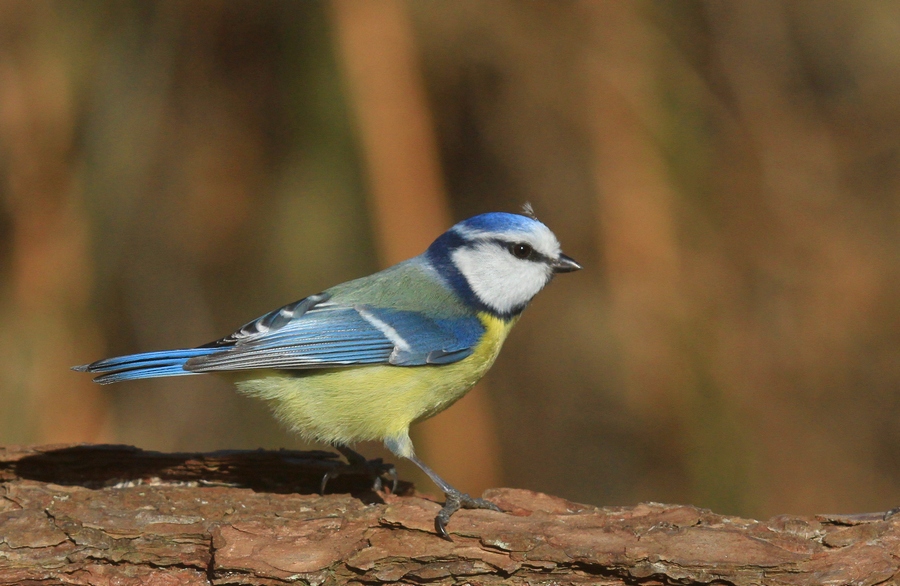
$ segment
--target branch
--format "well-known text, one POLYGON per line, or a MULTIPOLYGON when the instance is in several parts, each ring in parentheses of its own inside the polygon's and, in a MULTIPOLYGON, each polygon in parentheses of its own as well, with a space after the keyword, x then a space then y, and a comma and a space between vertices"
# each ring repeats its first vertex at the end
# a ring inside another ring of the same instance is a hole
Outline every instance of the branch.
POLYGON ((822 515, 812 518, 780 516, 765 522, 717 515, 695 507, 647 503, 632 507, 594 507, 524 490, 496 489, 484 495, 509 512, 461 511, 450 521, 451 543, 435 536, 432 521, 440 505, 413 493, 410 484, 402 485, 398 495, 372 493, 365 478, 342 475, 329 486, 337 492, 320 497, 316 492, 323 473, 338 463, 328 452, 243 451, 202 454, 161 454, 123 446, 53 446, 36 448, 0 447, 0 585, 29 583, 52 584, 341 584, 345 583, 494 584, 720 584, 749 585, 849 584, 872 585, 900 578, 900 517, 885 522, 879 514, 845 516, 822 515))

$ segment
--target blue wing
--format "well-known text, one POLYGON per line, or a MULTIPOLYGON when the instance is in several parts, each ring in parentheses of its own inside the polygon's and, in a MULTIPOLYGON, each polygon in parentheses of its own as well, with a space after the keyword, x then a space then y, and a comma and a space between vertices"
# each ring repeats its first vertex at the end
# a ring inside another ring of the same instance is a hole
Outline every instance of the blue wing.
POLYGON ((418 312, 377 308, 365 305, 347 305, 330 302, 328 294, 319 294, 283 307, 247 324, 233 334, 199 348, 146 353, 104 360, 75 369, 105 374, 95 379, 99 384, 139 378, 183 375, 219 371, 258 369, 308 369, 367 364, 391 364, 399 366, 452 363, 469 356, 485 330, 477 316, 442 319, 431 319, 418 312))

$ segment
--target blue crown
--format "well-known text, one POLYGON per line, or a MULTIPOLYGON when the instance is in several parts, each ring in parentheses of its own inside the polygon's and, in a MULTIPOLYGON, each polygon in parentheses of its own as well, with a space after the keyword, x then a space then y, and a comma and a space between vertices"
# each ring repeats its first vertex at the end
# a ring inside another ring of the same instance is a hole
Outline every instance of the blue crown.
POLYGON ((523 215, 501 212, 491 212, 478 215, 465 220, 453 227, 459 227, 477 230, 496 232, 521 231, 525 232, 530 231, 537 225, 541 225, 541 223, 535 219, 523 215))

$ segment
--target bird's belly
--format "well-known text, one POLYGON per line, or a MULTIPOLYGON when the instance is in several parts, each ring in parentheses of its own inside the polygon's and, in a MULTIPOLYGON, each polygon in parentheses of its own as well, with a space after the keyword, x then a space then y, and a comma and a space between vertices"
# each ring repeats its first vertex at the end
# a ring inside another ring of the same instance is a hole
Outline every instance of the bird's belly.
POLYGON ((235 382, 240 392, 266 400, 271 404, 277 416, 291 428, 307 438, 332 443, 349 443, 368 440, 380 440, 405 434, 411 423, 433 416, 451 405, 465 394, 492 365, 512 324, 489 316, 481 316, 487 330, 472 355, 456 363, 405 367, 388 365, 372 365, 313 370, 281 371, 251 371, 237 375, 235 382))

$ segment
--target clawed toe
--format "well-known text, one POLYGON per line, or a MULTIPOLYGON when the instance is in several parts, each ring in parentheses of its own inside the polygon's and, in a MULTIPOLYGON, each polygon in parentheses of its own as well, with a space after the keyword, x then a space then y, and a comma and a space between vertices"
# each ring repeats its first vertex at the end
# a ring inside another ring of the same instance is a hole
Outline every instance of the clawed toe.
POLYGON ((461 509, 483 509, 503 512, 496 504, 481 498, 474 498, 467 494, 454 490, 451 492, 446 493, 446 500, 444 506, 435 518, 435 530, 444 539, 451 540, 446 528, 451 516, 461 509))

